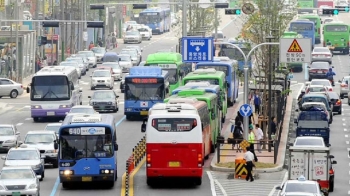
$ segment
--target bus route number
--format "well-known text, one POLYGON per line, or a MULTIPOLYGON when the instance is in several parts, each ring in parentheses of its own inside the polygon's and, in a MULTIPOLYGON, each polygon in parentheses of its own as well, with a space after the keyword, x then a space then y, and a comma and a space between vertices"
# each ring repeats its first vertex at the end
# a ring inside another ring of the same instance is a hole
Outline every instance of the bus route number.
POLYGON ((69 130, 69 134, 72 135, 81 135, 81 129, 79 128, 70 128, 69 130))

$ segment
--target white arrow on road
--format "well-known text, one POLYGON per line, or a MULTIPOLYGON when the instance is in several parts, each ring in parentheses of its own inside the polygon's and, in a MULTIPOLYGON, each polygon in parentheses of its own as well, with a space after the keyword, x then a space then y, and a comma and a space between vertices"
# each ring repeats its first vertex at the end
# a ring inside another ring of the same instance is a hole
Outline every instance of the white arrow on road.
POLYGON ((200 47, 198 46, 194 49, 198 52, 200 51, 200 47))

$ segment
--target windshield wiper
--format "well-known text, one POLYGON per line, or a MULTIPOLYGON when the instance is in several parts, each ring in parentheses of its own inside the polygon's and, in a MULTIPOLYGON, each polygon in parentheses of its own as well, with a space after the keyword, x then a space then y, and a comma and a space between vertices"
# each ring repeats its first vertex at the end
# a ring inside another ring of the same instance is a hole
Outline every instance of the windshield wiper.
POLYGON ((145 92, 145 90, 142 91, 144 94, 145 95, 149 98, 152 103, 154 103, 154 102, 150 96, 145 92))
POLYGON ((56 98, 59 98, 51 89, 50 87, 48 91, 42 98, 42 99, 46 97, 49 93, 53 94, 56 98))

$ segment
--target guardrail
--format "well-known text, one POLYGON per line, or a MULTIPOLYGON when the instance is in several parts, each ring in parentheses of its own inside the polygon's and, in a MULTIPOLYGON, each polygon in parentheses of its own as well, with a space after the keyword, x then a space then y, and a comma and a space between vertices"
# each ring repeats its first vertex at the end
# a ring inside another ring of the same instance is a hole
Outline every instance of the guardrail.
POLYGON ((130 177, 135 168, 139 165, 146 154, 146 136, 143 136, 142 138, 132 150, 132 155, 127 159, 126 164, 125 186, 125 196, 129 196, 130 181, 130 177))

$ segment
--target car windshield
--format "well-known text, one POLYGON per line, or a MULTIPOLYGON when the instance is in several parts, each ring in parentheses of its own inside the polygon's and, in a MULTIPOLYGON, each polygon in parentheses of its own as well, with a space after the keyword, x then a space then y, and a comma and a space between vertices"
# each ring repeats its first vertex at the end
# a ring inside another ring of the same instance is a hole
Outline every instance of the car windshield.
POLYGON ((127 31, 126 34, 127 35, 135 36, 139 34, 138 33, 137 31, 127 31))
POLYGON ((46 130, 51 131, 55 131, 57 134, 59 132, 59 128, 62 126, 58 125, 47 125, 45 129, 46 130))
POLYGON ((131 60, 130 56, 119 56, 121 62, 122 61, 131 61, 131 60))
POLYGON ((323 53, 329 52, 329 49, 327 48, 315 48, 313 52, 317 52, 316 53, 318 52, 323 53))
POLYGON ((331 86, 329 81, 317 80, 313 80, 311 83, 311 85, 320 85, 327 86, 331 86))
POLYGON ((111 76, 110 71, 96 71, 94 72, 92 77, 110 77, 111 76))
POLYGON ((132 50, 136 50, 136 52, 140 51, 140 48, 137 46, 128 46, 125 48, 132 50))
POLYGON ((10 150, 6 158, 8 160, 36 160, 40 159, 38 152, 33 150, 10 150))
POLYGON ((11 179, 31 179, 35 177, 30 169, 5 169, 7 170, 2 170, 0 175, 0 179, 4 180, 11 179))
POLYGON ((92 52, 80 52, 77 54, 83 54, 88 57, 94 57, 94 53, 92 52))
POLYGON ((104 53, 107 51, 103 48, 92 48, 91 51, 95 53, 104 53))
POLYGON ((74 61, 73 62, 83 63, 83 59, 81 58, 67 58, 66 61, 70 62, 74 61))
POLYGON ((148 32, 148 29, 144 28, 137 29, 141 32, 148 32))
POLYGON ((7 136, 14 135, 14 131, 12 127, 0 127, 0 136, 7 136))
POLYGON ((119 64, 113 63, 103 63, 102 66, 109 67, 113 69, 120 69, 120 68, 119 64))
POLYGON ((100 91, 96 91, 96 93, 95 91, 92 97, 94 99, 98 99, 96 100, 101 99, 111 99, 115 98, 115 96, 113 92, 109 92, 103 91, 105 92, 100 91))
POLYGON ((323 140, 321 139, 297 139, 295 143, 295 146, 324 146, 323 140))
POLYGON ((43 134, 45 133, 39 134, 40 133, 36 134, 27 134, 25 139, 24 143, 29 144, 46 143, 53 143, 54 139, 55 141, 54 135, 50 134, 43 134))
POLYGON ((325 87, 310 87, 309 90, 309 92, 326 92, 326 91, 325 87))
MULTIPOLYGON (((60 66, 69 66, 77 68, 79 67, 78 63, 72 63, 72 61, 71 62, 62 62, 61 61, 60 66)), ((73 61, 73 62, 77 62, 75 61, 73 61)))
POLYGON ((136 57, 137 55, 138 54, 134 51, 128 50, 129 51, 124 50, 123 52, 122 50, 120 54, 126 54, 131 56, 132 57, 136 57))
POLYGON ((286 193, 291 192, 296 192, 313 193, 317 193, 317 186, 315 184, 303 183, 287 183, 286 186, 285 191, 286 193))
POLYGON ((328 71, 329 67, 329 64, 326 62, 314 62, 316 63, 312 63, 310 67, 313 69, 327 69, 328 71))
POLYGON ((93 108, 72 108, 69 113, 79 113, 90 114, 94 114, 95 112, 93 108))

